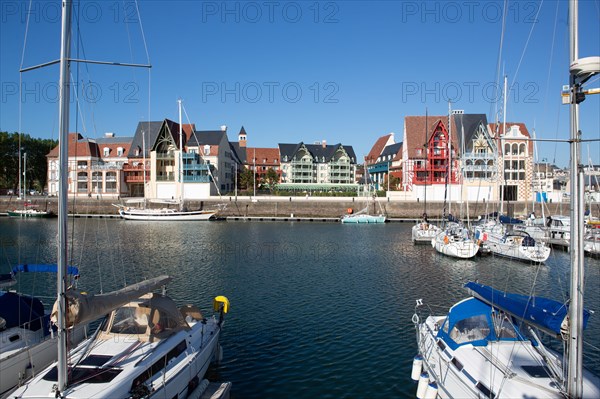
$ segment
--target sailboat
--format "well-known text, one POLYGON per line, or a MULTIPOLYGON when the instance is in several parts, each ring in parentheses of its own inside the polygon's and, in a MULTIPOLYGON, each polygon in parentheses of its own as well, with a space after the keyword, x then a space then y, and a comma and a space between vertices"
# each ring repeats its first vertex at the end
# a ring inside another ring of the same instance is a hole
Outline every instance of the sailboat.
MULTIPOLYGON (((363 209, 353 213, 351 208, 349 208, 348 213, 340 217, 341 224, 380 224, 386 222, 387 218, 383 213, 377 214, 379 215, 369 213, 369 201, 363 209)), ((367 193, 372 200, 374 209, 377 203, 375 195, 370 193, 367 193)))
MULTIPOLYGON (((177 208, 164 207, 155 208, 144 206, 127 206, 117 205, 121 218, 129 220, 162 221, 200 221, 212 219, 218 213, 219 209, 203 210, 188 210, 183 207, 184 203, 183 198, 183 153, 184 149, 183 144, 182 114, 181 111, 181 100, 178 100, 179 110, 179 156, 177 157, 179 168, 179 175, 177 179, 177 184, 180 195, 179 201, 160 201, 161 203, 174 204, 177 208)), ((144 171, 144 180, 146 175, 144 171)))
POLYGON ((23 209, 16 209, 8 211, 7 213, 9 217, 18 218, 46 218, 54 216, 53 213, 45 210, 41 210, 35 205, 27 201, 26 194, 27 191, 25 182, 26 180, 26 163, 27 155, 28 154, 24 153, 23 158, 23 187, 24 185, 23 194, 23 209))
MULTIPOLYGON (((431 242, 432 247, 439 253, 452 257, 463 259, 469 259, 474 257, 478 252, 480 247, 471 235, 470 231, 457 219, 449 213, 445 226, 439 229, 431 242)), ((448 119, 448 137, 447 149, 448 155, 448 164, 446 176, 446 191, 451 180, 452 168, 452 143, 451 136, 452 114, 449 108, 448 119)), ((444 207, 444 219, 446 218, 444 207)), ((451 201, 448 202, 451 207, 451 201)))
POLYGON ((416 328, 419 354, 413 361, 413 379, 418 380, 417 397, 466 398, 513 398, 517 397, 600 398, 600 378, 583 368, 583 332, 590 314, 583 306, 583 225, 582 176, 578 168, 580 137, 578 117, 578 103, 582 101, 581 84, 600 71, 600 57, 578 58, 577 43, 577 0, 570 0, 569 18, 571 45, 570 83, 571 123, 571 252, 570 299, 565 303, 543 298, 498 291, 491 287, 474 282, 468 282, 465 286, 472 295, 451 307, 447 315, 421 317, 419 310, 424 303, 418 299, 413 321, 416 328), (565 352, 562 356, 543 345, 537 333, 543 333, 562 339, 565 352))
MULTIPOLYGON (((56 273, 57 269, 56 265, 34 264, 22 264, 14 267, 9 274, 0 275, 0 287, 6 291, 0 291, 0 396, 24 382, 56 360, 57 355, 56 348, 57 341, 55 332, 50 325, 50 312, 46 310, 40 298, 23 294, 7 289, 17 283, 16 277, 17 273, 38 273, 45 272, 56 273)), ((71 330, 69 336, 69 345, 76 345, 84 339, 87 327, 83 325, 78 328, 71 330)), ((68 267, 68 273, 74 283, 79 275, 78 268, 68 267)))
MULTIPOLYGON (((427 182, 429 178, 429 174, 426 167, 424 186, 424 211, 421 220, 416 222, 416 223, 411 230, 411 235, 413 243, 424 243, 429 244, 432 240, 439 232, 439 228, 435 225, 429 222, 427 214, 427 182)), ((425 152, 426 160, 425 159, 426 166, 429 162, 428 157, 428 130, 427 113, 426 111, 425 126, 425 146, 426 150, 425 152)))
POLYGON ((220 355, 218 343, 224 315, 229 310, 229 301, 220 295, 214 299, 213 306, 219 317, 205 318, 195 306, 177 307, 174 301, 166 295, 164 286, 172 279, 167 276, 155 277, 110 293, 96 295, 83 293, 66 287, 67 233, 68 152, 69 88, 70 39, 72 4, 71 0, 64 0, 62 6, 62 20, 59 92, 59 198, 57 251, 58 257, 57 298, 51 317, 57 328, 57 345, 58 361, 10 394, 10 398, 107 398, 186 397, 202 387, 201 381, 212 359, 220 355), (82 324, 107 315, 94 335, 71 351, 67 350, 67 330, 70 326, 82 324), (162 287, 162 293, 152 292, 162 287))

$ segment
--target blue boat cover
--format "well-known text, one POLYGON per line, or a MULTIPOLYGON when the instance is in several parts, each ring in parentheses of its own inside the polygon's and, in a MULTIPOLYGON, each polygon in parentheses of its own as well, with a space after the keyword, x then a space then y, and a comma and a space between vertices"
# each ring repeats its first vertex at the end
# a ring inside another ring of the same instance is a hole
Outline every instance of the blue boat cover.
POLYGON ((503 224, 523 224, 524 222, 522 220, 514 218, 508 217, 510 216, 501 215, 499 218, 500 222, 503 224))
POLYGON ((499 330, 495 324, 493 317, 494 310, 492 306, 477 298, 472 297, 463 300, 452 306, 442 326, 438 331, 437 336, 442 339, 450 348, 454 350, 463 345, 486 346, 489 341, 496 341, 500 340, 507 341, 523 340, 525 339, 516 326, 509 324, 504 325, 504 328, 512 329, 512 334, 499 336, 496 334, 499 330))
MULTIPOLYGON (((55 264, 21 264, 16 266, 12 269, 12 273, 15 274, 19 272, 39 272, 56 273, 58 266, 55 264)), ((78 268, 70 265, 67 269, 67 274, 75 276, 78 276, 79 274, 78 268)))
POLYGON ((41 301, 37 298, 12 292, 4 292, 0 291, 0 315, 6 322, 6 328, 10 328, 20 326, 35 331, 43 327, 45 335, 49 334, 48 326, 49 320, 49 314, 45 314, 44 306, 41 301))
MULTIPOLYGON (((473 282, 469 282, 464 286, 476 294, 476 296, 487 303, 547 332, 559 335, 562 322, 568 314, 568 305, 557 301, 545 298, 504 292, 485 285, 473 282)), ((589 310, 584 310, 583 315, 583 328, 585 328, 590 315, 589 310)))

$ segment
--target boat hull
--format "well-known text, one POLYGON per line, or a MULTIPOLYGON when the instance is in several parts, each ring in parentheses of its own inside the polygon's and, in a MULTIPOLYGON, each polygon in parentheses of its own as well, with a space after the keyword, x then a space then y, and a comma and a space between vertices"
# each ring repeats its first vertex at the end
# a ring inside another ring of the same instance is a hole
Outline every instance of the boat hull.
POLYGON ((120 209, 119 212, 121 218, 128 220, 155 221, 205 221, 211 219, 216 215, 217 211, 177 211, 168 209, 148 210, 142 210, 120 209))
MULTIPOLYGON (((48 336, 44 337, 42 330, 34 332, 20 328, 3 331, 0 338, 3 342, 9 335, 13 337, 18 334, 21 339, 28 342, 30 344, 24 344, 6 354, 4 350, 0 358, 0 396, 17 387, 44 369, 57 359, 57 337, 48 336)), ((74 328, 69 336, 70 345, 74 346, 78 344, 85 338, 86 330, 85 326, 74 328)), ((6 348, 5 342, 1 345, 6 348)))
POLYGON ((14 210, 12 211, 8 211, 7 213, 9 217, 16 218, 49 218, 55 216, 53 213, 48 212, 44 211, 30 210, 14 210))
POLYGON ((348 215, 341 218, 341 223, 346 224, 371 224, 386 223, 386 216, 380 215, 377 216, 373 215, 348 215))
POLYGON ((435 226, 428 223, 419 223, 412 227, 411 235, 413 243, 418 244, 430 244, 431 242, 439 232, 439 228, 435 226))

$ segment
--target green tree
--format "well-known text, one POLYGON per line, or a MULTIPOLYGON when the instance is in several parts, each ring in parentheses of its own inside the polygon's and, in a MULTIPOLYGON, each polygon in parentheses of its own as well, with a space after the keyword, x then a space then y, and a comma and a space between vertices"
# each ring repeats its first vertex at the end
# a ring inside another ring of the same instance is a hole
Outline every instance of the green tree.
POLYGON ((263 184, 270 190, 271 194, 276 187, 279 181, 279 177, 277 173, 273 168, 269 168, 263 180, 263 184))
POLYGON ((242 189, 248 190, 253 189, 254 174, 252 170, 248 169, 243 169, 245 170, 240 171, 238 180, 239 188, 242 189))
POLYGON ((32 138, 27 134, 0 132, 0 187, 5 188, 11 188, 16 190, 19 182, 19 162, 23 162, 23 154, 27 152, 26 189, 34 189, 41 191, 45 188, 47 181, 47 160, 46 156, 58 143, 54 140, 32 138), (21 144, 21 159, 19 159, 19 139, 21 144))

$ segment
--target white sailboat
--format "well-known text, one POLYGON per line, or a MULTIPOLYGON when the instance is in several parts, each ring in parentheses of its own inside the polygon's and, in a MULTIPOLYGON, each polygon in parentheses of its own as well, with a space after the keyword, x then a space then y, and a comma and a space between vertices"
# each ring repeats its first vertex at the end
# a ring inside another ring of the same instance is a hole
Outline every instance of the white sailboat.
MULTIPOLYGON (((423 243, 430 244, 432 241, 439 232, 439 228, 435 225, 429 222, 427 214, 427 182, 429 178, 429 173, 426 167, 424 187, 424 212, 421 220, 416 222, 416 223, 411 230, 411 235, 413 243, 423 243)), ((426 110, 425 127, 425 149, 426 147, 425 156, 426 158, 425 162, 427 166, 429 161, 428 158, 429 151, 428 150, 428 133, 427 112, 426 110)))
MULTIPOLYGON (((469 259, 474 257, 478 252, 480 248, 478 244, 472 236, 470 231, 459 221, 453 217, 450 212, 448 216, 448 220, 445 225, 439 230, 431 241, 431 245, 437 252, 447 256, 463 259, 469 259)), ((446 190, 451 179, 452 167, 452 159, 451 120, 451 112, 449 103, 448 124, 448 165, 446 177, 446 190)), ((451 210, 451 200, 448 200, 449 207, 451 210)))
MULTIPOLYGON (((178 161, 179 175, 177 179, 177 185, 181 198, 177 201, 159 201, 163 204, 175 204, 176 208, 165 206, 155 208, 146 206, 146 200, 143 201, 144 206, 127 206, 117 205, 121 218, 129 220, 160 221, 205 221, 215 217, 220 209, 202 210, 188 210, 184 208, 183 191, 184 187, 183 180, 183 136, 181 106, 181 100, 178 100, 179 110, 179 152, 178 161)), ((145 178, 145 170, 144 172, 144 180, 145 178)))
MULTIPOLYGON (((56 265, 21 264, 14 267, 9 275, 0 275, 0 285, 5 291, 0 290, 0 398, 4 394, 13 389, 41 371, 57 359, 56 347, 57 343, 55 332, 50 325, 50 312, 46 310, 40 298, 13 291, 6 288, 16 284, 16 274, 21 273, 56 272, 56 265)), ((82 325, 78 328, 71 330, 69 336, 69 344, 75 346, 84 339, 86 326, 82 325)), ((78 276, 78 268, 70 267, 67 272, 75 281, 78 276)))
MULTIPOLYGON (((53 213, 46 210, 41 210, 35 205, 27 201, 26 176, 26 169, 27 161, 26 153, 24 153, 23 158, 23 208, 10 210, 7 213, 9 217, 18 218, 46 218, 54 216, 53 213)), ((18 188, 21 190, 21 187, 18 188)))
POLYGON ((412 378, 419 381, 417 397, 464 398, 514 398, 518 397, 587 398, 600 398, 600 378, 583 368, 583 330, 590 315, 583 307, 583 226, 582 175, 578 168, 580 135, 578 124, 578 104, 581 100, 581 84, 600 71, 600 57, 577 58, 577 0, 570 0, 569 22, 571 33, 571 64, 570 68, 571 106, 571 268, 570 299, 565 303, 549 299, 502 292, 481 284, 470 282, 465 285, 472 295, 451 307, 447 315, 422 318, 419 312, 423 302, 419 299, 413 319, 416 329, 419 354, 414 360, 412 378), (546 348, 538 337, 538 331, 563 340, 564 356, 546 348))
POLYGON ((220 318, 205 319, 196 307, 186 306, 178 309, 173 300, 164 294, 164 285, 171 279, 167 276, 161 276, 106 294, 94 295, 82 293, 66 288, 67 234, 68 149, 69 94, 70 33, 72 6, 71 0, 63 0, 60 67, 59 118, 59 193, 57 250, 58 256, 57 300, 51 317, 57 326, 57 345, 58 361, 10 394, 10 398, 142 398, 152 397, 161 398, 186 397, 198 388, 211 360, 220 353, 218 343, 224 313, 228 312, 229 304, 225 297, 215 297, 214 306, 220 318), (71 351, 67 350, 67 328, 108 315, 95 334, 71 351), (150 293, 163 286, 163 294, 150 293))

